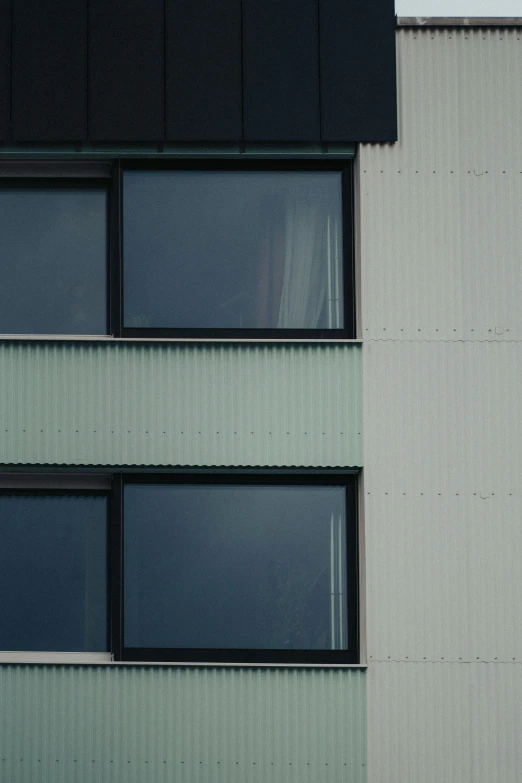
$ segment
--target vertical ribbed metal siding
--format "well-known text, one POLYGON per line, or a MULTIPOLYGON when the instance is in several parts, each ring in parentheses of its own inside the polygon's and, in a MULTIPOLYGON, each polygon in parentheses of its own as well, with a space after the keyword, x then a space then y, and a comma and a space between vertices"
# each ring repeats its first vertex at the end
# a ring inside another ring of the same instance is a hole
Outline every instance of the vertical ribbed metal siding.
MULTIPOLYGON (((425 118, 432 118, 433 103, 446 120, 438 128, 440 163, 445 166, 465 134, 469 148, 476 137, 476 160, 484 152, 483 137, 491 138, 498 117, 479 125, 479 108, 485 118, 497 110, 497 80, 510 69, 510 85, 503 85, 503 100, 519 101, 519 80, 512 75, 514 53, 520 53, 520 31, 413 30, 399 32, 400 87, 403 130, 401 144, 394 148, 362 147, 361 156, 362 177, 372 171, 373 183, 363 191, 361 245, 365 357, 363 378, 368 612, 368 653, 372 660, 522 660, 522 627, 516 620, 522 589, 517 566, 522 556, 521 502, 522 444, 522 335, 489 332, 488 307, 500 286, 504 288, 501 310, 506 323, 520 318, 520 285, 510 276, 515 265, 520 271, 521 220, 507 225, 494 189, 485 185, 474 201, 457 177, 435 210, 434 194, 440 193, 436 175, 426 176, 415 192, 416 210, 395 213, 396 195, 409 193, 409 180, 402 175, 428 158, 432 138, 425 118), (456 247, 464 248, 469 224, 451 216, 464 207, 477 220, 487 214, 496 252, 484 252, 479 258, 464 256, 454 269, 432 234, 433 221, 449 222, 457 233, 456 247), (477 317, 473 330, 453 332, 471 300, 477 317), (425 237, 426 252, 435 257, 429 274, 424 266, 425 254, 409 241, 412 235, 425 237), (456 108, 455 95, 468 95, 476 113, 463 116, 456 108), (384 285, 373 253, 386 246, 389 254, 380 264, 387 267, 384 285), (396 170, 380 175, 385 155, 395 158, 396 170), (461 298, 454 290, 465 279, 469 297, 461 298), (474 81, 462 79, 478 60, 474 81), (422 312, 423 328, 417 327, 411 312, 422 312), (497 288, 492 290, 487 275, 497 278, 497 288), (426 149, 414 143, 426 134, 426 149), (440 292, 434 283, 437 276, 445 282, 440 292), (384 327, 374 328, 377 311, 384 327), (428 60, 432 65, 431 82, 427 77, 428 60)), ((522 111, 518 130, 500 131, 500 142, 508 146, 512 133, 519 133, 522 150, 522 111)), ((522 189, 510 209, 520 211, 522 189)), ((509 170, 513 178, 519 160, 513 156, 509 170)))
POLYGON ((372 665, 368 673, 368 704, 369 716, 368 739, 368 780, 374 783, 520 783, 522 768, 522 744, 520 740, 520 728, 522 724, 522 664, 447 664, 383 663, 372 665))
POLYGON ((366 480, 369 489, 421 493, 433 489, 436 493, 479 492, 520 495, 522 490, 522 342, 499 343, 472 341, 460 342, 368 341, 364 347, 364 384, 366 480))
POLYGON ((119 343, 0 343, 0 462, 5 464, 132 465, 201 465, 358 466, 362 464, 362 381, 360 345, 186 345, 176 344, 146 345, 119 343))
POLYGON ((366 779, 366 676, 362 670, 230 669, 222 668, 2 666, 0 670, 0 779, 10 783, 122 783, 155 783, 173 781, 200 783, 364 783, 366 779))
POLYGON ((367 339, 498 340, 522 338, 522 309, 519 302, 522 283, 520 207, 522 203, 522 38, 520 29, 410 29, 398 32, 399 115, 401 120, 398 145, 364 146, 360 148, 362 249, 363 273, 362 287, 363 337, 367 339))
POLYGON ((363 392, 364 406, 366 578, 369 670, 369 779, 374 783, 483 783, 519 781, 522 763, 518 733, 521 722, 522 634, 520 626, 522 539, 521 435, 522 339, 521 289, 522 205, 522 55, 520 30, 412 29, 398 32, 400 143, 392 147, 363 146, 360 151, 362 331, 365 341, 363 392))

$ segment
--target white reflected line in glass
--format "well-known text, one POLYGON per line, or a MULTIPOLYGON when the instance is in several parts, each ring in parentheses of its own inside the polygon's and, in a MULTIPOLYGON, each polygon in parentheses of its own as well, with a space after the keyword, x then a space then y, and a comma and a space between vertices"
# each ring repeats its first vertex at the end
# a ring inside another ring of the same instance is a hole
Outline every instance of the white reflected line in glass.
POLYGON ((339 617, 339 649, 343 649, 343 582, 342 559, 342 547, 343 543, 342 534, 342 514, 339 515, 338 534, 338 595, 339 617))
POLYGON ((330 585, 331 637, 331 650, 344 649, 344 609, 343 602, 344 598, 343 581, 343 519, 340 513, 336 524, 334 513, 332 511, 330 522, 330 585), (338 628, 338 644, 336 644, 336 628, 338 628))
POLYGON ((330 216, 328 213, 327 218, 327 286, 328 308, 328 328, 332 329, 332 281, 331 258, 331 225, 330 216))
POLYGON ((336 649, 335 644, 335 552, 334 529, 334 515, 332 511, 330 525, 330 589, 331 621, 331 648, 332 650, 336 649))
POLYGON ((335 318, 335 327, 339 329, 341 324, 340 315, 340 295, 339 288, 340 280, 339 257, 339 234, 337 222, 335 222, 333 235, 334 239, 334 283, 335 287, 334 296, 336 313, 335 318))
POLYGON ((340 279, 339 256, 339 242, 337 221, 328 213, 327 218, 327 280, 328 314, 328 328, 340 328, 341 321, 340 304, 340 279))

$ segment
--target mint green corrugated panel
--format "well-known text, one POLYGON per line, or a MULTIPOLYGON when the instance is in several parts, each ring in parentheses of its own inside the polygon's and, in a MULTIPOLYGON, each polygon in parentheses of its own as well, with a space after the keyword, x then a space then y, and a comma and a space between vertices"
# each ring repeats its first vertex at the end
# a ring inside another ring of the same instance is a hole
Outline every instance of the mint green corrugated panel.
POLYGON ((366 675, 364 670, 146 667, 6 666, 0 667, 0 779, 9 783, 185 783, 362 783, 366 782, 366 675))
POLYGON ((357 344, 143 344, 119 342, 12 342, 0 343, 0 463, 6 464, 254 466, 258 465, 348 467, 362 465, 362 397, 361 346, 357 344))

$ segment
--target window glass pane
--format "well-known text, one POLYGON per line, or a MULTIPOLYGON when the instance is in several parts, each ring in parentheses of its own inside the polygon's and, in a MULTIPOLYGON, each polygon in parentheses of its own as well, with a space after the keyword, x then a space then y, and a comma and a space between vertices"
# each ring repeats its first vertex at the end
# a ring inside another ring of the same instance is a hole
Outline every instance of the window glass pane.
POLYGON ((343 327, 341 204, 341 173, 335 172, 125 172, 124 180, 124 326, 138 328, 251 328, 326 329, 343 327))
POLYGON ((107 334, 107 195, 105 190, 57 188, 33 189, 0 189, 0 261, 2 272, 0 287, 0 334, 107 334))
POLYGON ((107 611, 107 499, 103 497, 0 495, 0 650, 72 652, 102 652, 108 650, 107 611))
POLYGON ((306 650, 346 649, 348 645, 346 616, 345 491, 342 487, 262 486, 127 485, 125 489, 124 538, 124 586, 125 646, 130 647, 215 648, 306 650))

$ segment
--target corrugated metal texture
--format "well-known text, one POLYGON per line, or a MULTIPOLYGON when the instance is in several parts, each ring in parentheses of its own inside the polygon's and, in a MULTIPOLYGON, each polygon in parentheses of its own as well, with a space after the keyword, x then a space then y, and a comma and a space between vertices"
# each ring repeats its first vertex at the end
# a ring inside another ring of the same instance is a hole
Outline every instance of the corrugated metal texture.
POLYGON ((369 661, 369 779, 374 783, 513 783, 520 780, 522 765, 521 741, 522 631, 520 627, 522 540, 521 515, 522 477, 522 313, 520 308, 522 225, 519 217, 522 200, 522 46, 520 29, 406 29, 398 32, 399 144, 360 147, 360 243, 364 364, 364 514, 366 555, 367 641, 369 661))
POLYGON ((522 495, 522 397, 522 344, 515 342, 424 342, 374 341, 364 345, 364 380, 365 484, 368 491, 444 493, 475 492, 522 495))
POLYGON ((519 783, 522 769, 522 745, 520 741, 520 727, 522 723, 522 666, 517 664, 446 664, 383 663, 371 665, 368 674, 368 745, 369 749, 368 776, 370 783, 505 783, 519 783))
POLYGON ((522 627, 518 620, 522 597, 520 566, 522 559, 522 528, 520 524, 522 459, 520 447, 522 440, 522 347, 521 343, 369 341, 364 347, 365 517, 368 649, 369 660, 522 660, 522 627))
POLYGON ((362 670, 195 669, 147 667, 54 667, 4 666, 0 668, 0 778, 11 783, 102 783, 151 783, 173 781, 192 783, 293 783, 364 783, 366 776, 366 676, 362 670))
POLYGON ((335 345, 216 345, 96 343, 0 343, 0 463, 90 465, 205 465, 356 466, 362 465, 362 442, 361 347, 355 344, 335 345))
POLYGON ((370 491, 365 497, 367 562, 368 644, 368 660, 451 661, 522 661, 522 630, 519 609, 522 605, 522 526, 520 522, 521 492, 511 495, 495 492, 484 500, 478 492, 438 493, 431 484, 422 494, 403 487, 390 487, 388 491, 370 491))
POLYGON ((522 202, 522 33, 519 29, 405 29, 398 31, 399 144, 385 146, 362 145, 360 149, 360 175, 363 338, 370 339, 495 340, 522 339, 522 309, 519 302, 522 285, 520 206, 522 202))

